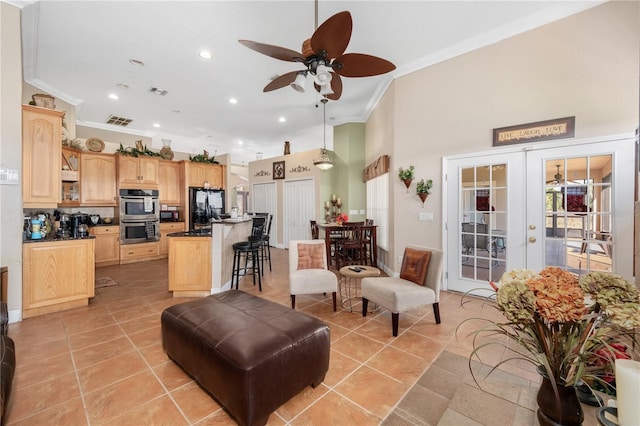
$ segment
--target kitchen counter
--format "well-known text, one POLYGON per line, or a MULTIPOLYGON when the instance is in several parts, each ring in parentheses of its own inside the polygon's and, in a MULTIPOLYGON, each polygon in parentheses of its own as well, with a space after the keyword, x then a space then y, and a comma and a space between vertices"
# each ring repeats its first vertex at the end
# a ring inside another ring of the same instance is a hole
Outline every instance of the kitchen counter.
POLYGON ((171 233, 167 234, 167 237, 211 237, 212 233, 210 229, 204 229, 200 230, 193 230, 171 233))
POLYGON ((23 244, 26 243, 33 243, 56 242, 69 241, 78 240, 95 239, 95 236, 89 235, 90 236, 80 237, 57 237, 59 236, 37 239, 31 239, 23 240, 23 244))

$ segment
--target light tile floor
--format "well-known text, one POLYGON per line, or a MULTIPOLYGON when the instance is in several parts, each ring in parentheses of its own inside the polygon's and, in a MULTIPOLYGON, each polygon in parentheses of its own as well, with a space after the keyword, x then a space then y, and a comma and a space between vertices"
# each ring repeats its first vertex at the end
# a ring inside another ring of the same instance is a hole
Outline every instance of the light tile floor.
MULTIPOLYGON (((96 269, 96 277, 112 276, 120 285, 98 289, 89 306, 29 319, 9 325, 9 334, 16 342, 17 368, 7 418, 8 424, 107 425, 132 425, 151 424, 182 425, 235 424, 219 405, 164 354, 161 343, 160 314, 166 307, 188 300, 175 298, 168 292, 166 260, 96 269)), ((393 424, 410 424, 400 417, 390 415, 443 350, 466 357, 472 346, 465 330, 458 333, 463 339, 456 339, 456 327, 467 317, 496 315, 495 309, 476 300, 462 309, 459 294, 442 292, 440 306, 443 322, 436 326, 431 306, 400 315, 400 329, 398 338, 392 338, 390 313, 385 311, 364 317, 341 309, 336 314, 332 310, 330 296, 297 296, 297 308, 328 322, 331 330, 331 357, 329 371, 323 384, 314 389, 310 387, 279 408, 269 419, 268 425, 378 425, 389 417, 393 424)), ((253 286, 250 277, 241 280, 240 289, 290 307, 288 284, 288 252, 272 248, 273 272, 265 272, 262 294, 253 286)), ((511 372, 535 381, 535 373, 518 365, 509 367, 511 372)), ((414 424, 436 424, 440 418, 418 417, 414 424)), ((481 395, 462 402, 469 405, 487 402, 481 395)), ((426 398, 421 404, 428 408, 432 401, 426 398)), ((486 357, 501 357, 497 352, 486 357)))

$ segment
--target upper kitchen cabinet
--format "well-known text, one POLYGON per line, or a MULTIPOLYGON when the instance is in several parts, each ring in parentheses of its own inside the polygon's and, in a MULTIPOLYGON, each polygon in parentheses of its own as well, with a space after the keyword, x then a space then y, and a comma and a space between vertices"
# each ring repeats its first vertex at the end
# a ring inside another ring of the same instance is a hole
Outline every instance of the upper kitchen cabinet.
POLYGON ((61 185, 62 119, 65 112, 28 105, 22 105, 22 136, 23 204, 24 208, 56 208, 61 199, 61 185))
POLYGON ((81 156, 81 204, 84 206, 115 206, 117 203, 116 180, 116 161, 114 156, 110 154, 90 153, 85 152, 81 156))
POLYGON ((155 157, 137 157, 117 155, 118 173, 118 185, 120 188, 139 189, 158 189, 159 158, 155 157))
POLYGON ((226 167, 222 165, 192 162, 185 162, 185 169, 186 187, 205 187, 225 189, 225 171, 226 167))
POLYGON ((160 160, 158 173, 159 177, 159 183, 158 187, 159 191, 159 203, 174 206, 178 206, 182 205, 182 198, 183 164, 182 162, 176 162, 165 160, 160 160))
POLYGON ((80 182, 81 150, 79 149, 66 146, 62 146, 62 169, 61 173, 62 189, 60 206, 70 207, 79 206, 80 202, 80 191, 81 193, 80 182))

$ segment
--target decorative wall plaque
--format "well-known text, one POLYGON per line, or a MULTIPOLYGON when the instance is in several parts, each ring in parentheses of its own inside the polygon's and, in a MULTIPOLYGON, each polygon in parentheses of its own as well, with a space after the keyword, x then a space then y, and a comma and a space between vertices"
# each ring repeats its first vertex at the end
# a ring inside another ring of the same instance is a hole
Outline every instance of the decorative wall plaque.
POLYGON ((575 116, 567 117, 512 126, 493 129, 493 146, 500 146, 512 144, 525 143, 565 138, 573 137, 575 132, 575 116))
POLYGON ((285 161, 280 161, 276 162, 273 162, 273 179, 284 179, 285 177, 285 161))
POLYGON ((255 173, 254 176, 255 177, 260 177, 269 176, 272 174, 269 171, 261 170, 260 171, 255 173))

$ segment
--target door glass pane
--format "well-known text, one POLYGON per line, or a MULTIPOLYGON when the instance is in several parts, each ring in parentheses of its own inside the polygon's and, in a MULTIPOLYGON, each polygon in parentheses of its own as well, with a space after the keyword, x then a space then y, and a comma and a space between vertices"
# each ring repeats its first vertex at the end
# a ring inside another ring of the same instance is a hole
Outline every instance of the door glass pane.
POLYGON ((560 158, 546 161, 545 166, 546 175, 545 250, 545 266, 557 266, 580 275, 593 271, 612 271, 612 245, 613 225, 611 192, 612 155, 599 155, 575 158, 560 158))
POLYGON ((507 253, 506 249, 507 241, 506 229, 507 207, 506 164, 492 164, 461 169, 460 202, 460 216, 459 233, 461 237, 459 264, 460 278, 483 281, 492 280, 497 282, 505 271, 507 253))

